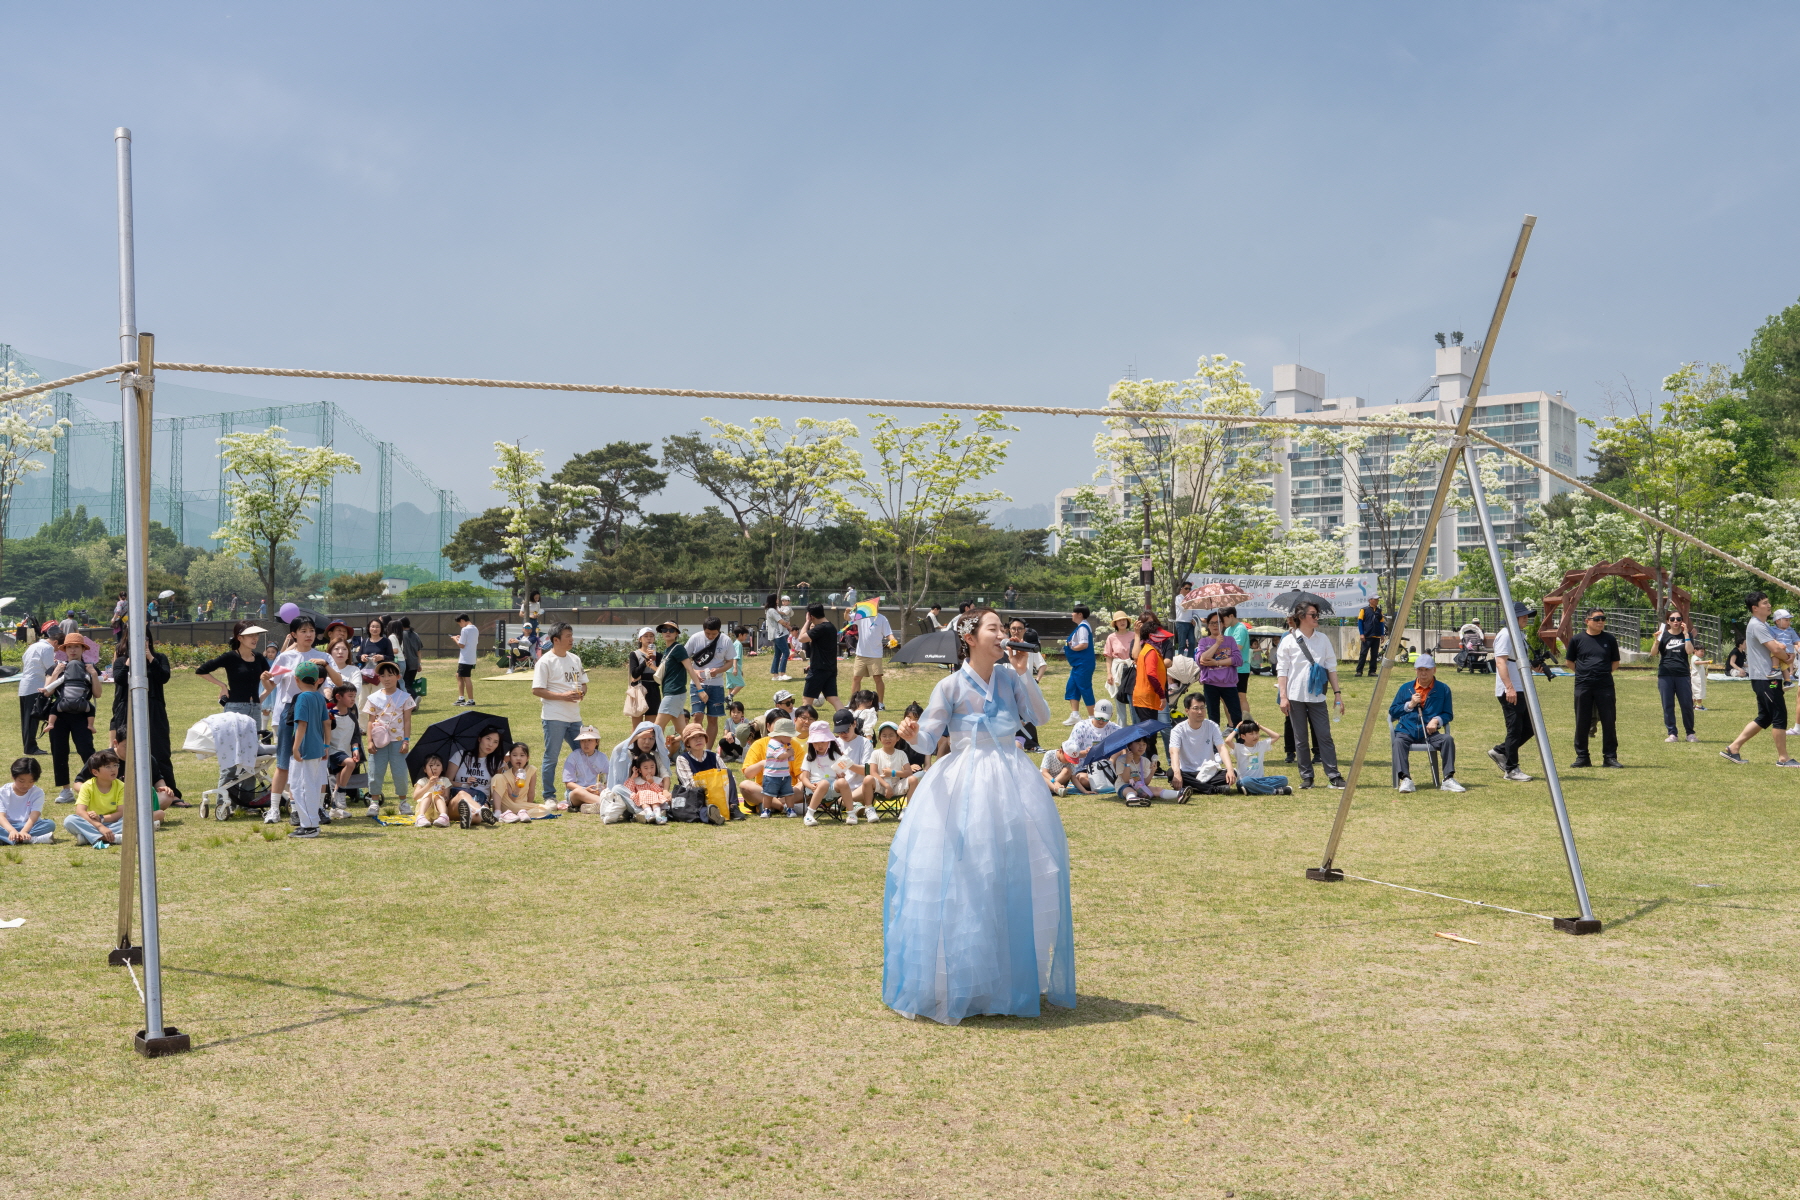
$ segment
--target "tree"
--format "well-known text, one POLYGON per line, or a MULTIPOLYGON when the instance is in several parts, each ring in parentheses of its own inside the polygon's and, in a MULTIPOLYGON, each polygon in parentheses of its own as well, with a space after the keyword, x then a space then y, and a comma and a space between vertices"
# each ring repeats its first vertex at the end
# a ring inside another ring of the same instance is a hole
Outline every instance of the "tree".
POLYGON ((326 589, 327 599, 342 602, 366 601, 381 598, 385 593, 382 571, 354 574, 340 574, 331 579, 326 589))
POLYGON ((1004 462, 1009 442, 994 435, 1010 429, 996 412, 981 412, 966 433, 962 419, 947 414, 909 429, 886 414, 871 414, 876 428, 869 441, 876 460, 875 474, 852 481, 850 491, 868 502, 862 522, 862 546, 869 552, 871 567, 890 600, 899 599, 902 625, 929 591, 936 558, 966 543, 955 530, 956 519, 1009 496, 997 490, 966 490, 993 473, 1004 462))
POLYGON ((744 538, 750 537, 752 480, 742 464, 717 460, 714 448, 698 430, 687 434, 665 437, 662 451, 662 465, 672 472, 690 480, 714 496, 731 514, 744 538))
POLYGON ((767 537, 769 550, 765 566, 777 594, 784 589, 802 532, 855 512, 837 488, 864 478, 859 454, 846 442, 859 434, 851 420, 796 419, 792 432, 785 430, 779 417, 757 417, 747 428, 708 418, 716 444, 711 447, 712 462, 719 477, 731 481, 738 523, 747 538, 753 533, 767 537))
POLYGON ((45 607, 59 600, 72 599, 87 595, 95 584, 87 563, 82 557, 70 553, 66 547, 35 537, 16 541, 12 544, 8 572, 12 582, 7 586, 18 598, 19 607, 43 620, 45 607))
POLYGON ((552 482, 595 488, 594 496, 575 510, 576 530, 589 529, 589 546, 604 553, 617 550, 627 518, 641 513, 641 500, 664 490, 668 474, 656 470, 658 460, 648 452, 651 444, 619 441, 572 457, 552 476, 552 482))
POLYGON ((1066 537, 1060 554, 1085 577, 1085 582, 1101 603, 1112 609, 1133 610, 1138 605, 1141 529, 1108 493, 1089 485, 1077 489, 1072 506, 1087 517, 1087 537, 1066 537))
MULTIPOLYGON (((1743 486, 1743 473, 1733 436, 1738 428, 1732 419, 1709 423, 1709 406, 1732 391, 1728 375, 1723 366, 1687 363, 1663 380, 1662 387, 1672 398, 1659 405, 1641 405, 1628 383, 1622 393, 1608 393, 1613 413, 1602 421, 1580 419, 1592 432, 1593 456, 1616 465, 1618 473, 1608 490, 1661 520, 1688 531, 1703 526, 1705 514, 1743 486)), ((1668 581, 1673 584, 1680 561, 1681 542, 1664 546, 1667 535, 1657 528, 1649 531, 1652 570, 1660 575, 1654 604, 1660 612, 1668 596, 1660 577, 1668 550, 1668 581)))
POLYGON ((73 511, 67 511, 40 527, 32 539, 71 549, 88 543, 105 541, 109 536, 105 522, 96 517, 89 517, 85 505, 77 505, 73 511))
MULTIPOLYGON (((1254 573, 1276 576, 1337 575, 1345 570, 1345 553, 1342 541, 1325 537, 1309 524, 1295 524, 1281 537, 1272 541, 1251 568, 1254 573)), ((1355 535, 1355 526, 1339 526, 1334 532, 1339 537, 1355 535)))
MULTIPOLYGON (((54 454, 56 440, 66 435, 70 422, 66 419, 54 419, 54 407, 39 394, 0 401, 0 532, 5 530, 17 485, 28 475, 47 465, 38 455, 54 454)), ((0 366, 0 391, 8 391, 31 386, 39 382, 41 377, 8 358, 0 366)), ((4 578, 4 561, 0 558, 0 578, 4 578)), ((0 557, 4 552, 4 538, 0 537, 0 557)))
POLYGON ((475 567, 481 578, 491 583, 504 581, 516 587, 518 565, 508 556, 504 545, 505 529, 510 517, 506 509, 494 507, 462 522, 452 540, 442 548, 450 569, 459 572, 475 567))
POLYGON ((361 466, 353 457, 328 447, 303 447, 285 440, 283 427, 272 426, 264 432, 232 434, 220 438, 231 517, 212 537, 234 553, 245 555, 261 581, 269 611, 275 611, 280 553, 312 519, 306 510, 317 502, 320 492, 340 473, 360 474, 361 466))
POLYGON ((1566 571, 1628 556, 1640 561, 1649 556, 1646 529, 1641 522, 1585 494, 1555 497, 1556 507, 1566 509, 1566 518, 1549 518, 1550 505, 1528 504, 1525 540, 1532 552, 1509 562, 1509 579, 1515 598, 1535 603, 1559 586, 1566 571))
POLYGON ((1730 381, 1732 386, 1743 390, 1752 411, 1766 421, 1781 451, 1790 462, 1797 458, 1796 443, 1800 436, 1800 301, 1768 318, 1755 334, 1750 347, 1743 352, 1743 366, 1730 381))
POLYGON ((257 576, 242 559, 232 554, 222 552, 200 556, 190 564, 187 573, 188 589, 198 600, 212 600, 219 605, 225 604, 233 594, 243 598, 253 595, 258 589, 260 581, 257 576))
POLYGON ((593 486, 541 481, 543 450, 524 451, 517 443, 494 442, 499 461, 491 468, 496 478, 495 488, 505 496, 507 521, 500 545, 516 566, 519 591, 529 596, 532 580, 569 555, 566 539, 574 534, 576 511, 598 499, 600 490, 593 486))
POLYGON ((1108 406, 1158 414, 1150 416, 1108 415, 1105 431, 1095 436, 1094 449, 1104 465, 1095 478, 1107 476, 1126 490, 1130 509, 1150 503, 1152 555, 1167 582, 1181 579, 1196 569, 1225 568, 1246 540, 1259 545, 1276 526, 1269 475, 1280 469, 1271 451, 1279 427, 1253 422, 1262 414, 1261 393, 1244 378, 1243 365, 1220 354, 1200 358, 1194 377, 1181 381, 1129 380, 1118 382, 1108 395, 1108 406), (1182 412, 1242 416, 1246 424, 1237 425, 1181 419, 1182 412))

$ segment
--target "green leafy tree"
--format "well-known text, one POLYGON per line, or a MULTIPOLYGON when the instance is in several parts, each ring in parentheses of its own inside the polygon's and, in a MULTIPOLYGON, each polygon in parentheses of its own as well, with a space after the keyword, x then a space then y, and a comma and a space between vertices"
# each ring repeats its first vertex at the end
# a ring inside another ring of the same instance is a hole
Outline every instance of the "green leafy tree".
POLYGON ((9 590, 18 597, 20 607, 43 620, 48 606, 56 601, 87 596, 96 584, 85 559, 71 553, 67 547, 36 537, 10 542, 8 562, 9 590))
POLYGON ((98 518, 89 516, 85 505, 78 505, 71 511, 67 511, 39 528, 33 536, 34 540, 71 549, 86 544, 106 541, 109 536, 105 522, 98 518))
POLYGON ((1003 464, 1010 442, 995 435, 1010 429, 996 412, 982 412, 966 430, 963 420, 949 414, 908 428, 886 414, 870 414, 876 428, 869 439, 875 462, 874 472, 852 482, 849 491, 865 501, 862 542, 874 574, 891 604, 898 600, 903 627, 930 588, 937 559, 967 544, 958 531, 959 518, 1007 497, 1002 491, 974 489, 1003 464))
POLYGON ((482 579, 492 583, 504 582, 515 587, 519 571, 518 565, 507 553, 504 543, 506 526, 511 518, 505 508, 493 507, 462 522, 450 542, 442 548, 450 569, 457 572, 475 568, 482 579))
POLYGON ((714 447, 703 433, 693 432, 665 437, 662 449, 662 465, 671 472, 690 480, 711 494, 731 516, 742 537, 749 538, 753 521, 753 481, 744 463, 718 459, 714 447))
POLYGON ((1077 489, 1073 506, 1086 515, 1086 537, 1066 536, 1060 555, 1072 566, 1098 601, 1109 608, 1134 611, 1142 598, 1138 574, 1141 555, 1141 523, 1134 522, 1111 493, 1089 485, 1077 489))
POLYGON ((626 521, 640 514, 643 499, 664 490, 668 474, 657 470, 658 460, 649 453, 651 443, 617 441, 572 457, 552 477, 552 482, 594 488, 593 495, 575 509, 573 520, 577 533, 587 529, 589 546, 604 553, 617 550, 626 521))
POLYGON ((703 475, 710 469, 732 484, 726 490, 735 497, 734 513, 745 536, 767 541, 766 569, 775 592, 783 589, 804 531, 850 516, 855 510, 838 489, 864 479, 860 456, 847 442, 859 434, 852 421, 798 418, 790 432, 776 417, 757 417, 748 428, 706 417, 712 430, 711 467, 700 466, 703 475))
POLYGON ((1200 358, 1194 377, 1182 381, 1126 380, 1113 386, 1107 406, 1155 415, 1108 415, 1105 430, 1095 437, 1094 449, 1104 465, 1095 478, 1107 477, 1127 491, 1132 509, 1149 502, 1152 557, 1164 581, 1175 581, 1198 569, 1231 569, 1242 565, 1241 550, 1262 545, 1276 525, 1269 476, 1280 469, 1271 452, 1279 427, 1254 422, 1262 413, 1261 392, 1246 381, 1242 364, 1220 354, 1200 358), (1245 417, 1243 426, 1181 419, 1183 412, 1245 417))
POLYGON ((339 602, 367 601, 377 599, 384 595, 383 573, 378 570, 372 572, 352 574, 339 574, 329 581, 326 590, 327 599, 339 602))
POLYGON ((237 555, 222 553, 204 554, 190 563, 186 576, 189 591, 199 600, 214 600, 215 606, 227 603, 232 595, 236 595, 242 599, 255 594, 259 590, 260 582, 255 572, 237 555))
POLYGON ((308 510, 317 503, 321 491, 340 473, 359 474, 362 466, 352 457, 329 447, 296 446, 280 435, 286 431, 277 425, 259 433, 230 434, 220 439, 231 517, 212 537, 232 552, 246 556, 263 585, 265 602, 273 613, 281 552, 311 520, 308 510))
MULTIPOLYGON (((1581 419, 1592 432, 1593 456, 1616 466, 1618 473, 1607 490, 1658 518, 1684 530, 1698 530, 1708 523, 1706 515, 1743 486, 1744 474, 1735 441, 1736 423, 1728 418, 1715 425, 1709 418, 1709 406, 1732 391, 1729 375, 1722 366, 1687 363, 1663 380, 1662 388, 1671 398, 1657 405, 1640 404, 1629 387, 1612 397, 1614 412, 1602 421, 1581 419)), ((1671 584, 1677 576, 1684 544, 1668 541, 1665 532, 1649 530, 1652 569, 1660 573, 1666 566, 1671 584)), ((1659 581, 1654 605, 1662 610, 1668 595, 1659 581)))
POLYGON ((1782 454, 1790 463, 1800 456, 1800 373, 1800 301, 1770 316, 1754 335, 1750 346, 1743 354, 1743 365, 1730 382, 1743 390, 1751 410, 1767 423, 1782 454))

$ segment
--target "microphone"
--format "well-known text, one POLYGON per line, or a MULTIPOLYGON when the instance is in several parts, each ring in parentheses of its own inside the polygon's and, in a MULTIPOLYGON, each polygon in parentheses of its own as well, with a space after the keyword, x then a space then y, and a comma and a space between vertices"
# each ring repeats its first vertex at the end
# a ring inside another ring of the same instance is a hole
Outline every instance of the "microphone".
POLYGON ((1010 639, 1005 643, 1006 649, 1013 650, 1035 652, 1040 649, 1040 644, 1023 641, 1010 639))

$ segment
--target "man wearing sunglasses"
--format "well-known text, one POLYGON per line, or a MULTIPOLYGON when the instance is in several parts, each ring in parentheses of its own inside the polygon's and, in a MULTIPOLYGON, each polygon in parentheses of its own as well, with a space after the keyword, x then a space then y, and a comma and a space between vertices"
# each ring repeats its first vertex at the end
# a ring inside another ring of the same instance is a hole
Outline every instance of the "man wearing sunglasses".
POLYGON ((1590 767, 1589 740, 1591 730, 1597 719, 1602 731, 1603 768, 1623 768, 1617 757, 1616 700, 1612 675, 1619 665, 1621 657, 1617 641, 1606 629, 1606 613, 1595 608, 1587 614, 1584 631, 1569 640, 1565 658, 1575 677, 1574 696, 1576 724, 1574 769, 1590 767))

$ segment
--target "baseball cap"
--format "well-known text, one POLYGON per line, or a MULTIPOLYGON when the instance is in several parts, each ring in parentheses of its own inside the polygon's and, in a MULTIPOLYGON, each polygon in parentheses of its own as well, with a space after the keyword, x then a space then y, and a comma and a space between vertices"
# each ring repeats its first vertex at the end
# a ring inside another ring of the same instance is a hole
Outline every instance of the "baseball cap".
POLYGON ((792 692, 784 689, 775 691, 772 697, 772 703, 777 704, 793 701, 795 698, 792 692))
POLYGON ((656 631, 654 627, 650 626, 644 626, 639 628, 633 639, 635 641, 641 640, 646 635, 653 635, 656 631))
POLYGON ((835 730, 841 731, 855 727, 857 723, 856 714, 847 708, 839 708, 833 715, 832 724, 835 730))
POLYGON ((1785 609, 1778 609, 1772 614, 1772 619, 1776 620, 1787 619, 1792 619, 1792 613, 1785 609))
POLYGON ((1413 664, 1416 669, 1435 669, 1436 663, 1434 657, 1427 653, 1422 653, 1416 656, 1413 664))
POLYGON ((1113 719, 1114 709, 1112 701, 1108 699, 1101 699, 1094 705, 1094 715, 1109 720, 1113 719))
POLYGON ((303 661, 294 669, 294 677, 300 682, 316 682, 321 678, 322 672, 319 664, 311 661, 303 661))

